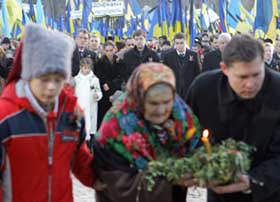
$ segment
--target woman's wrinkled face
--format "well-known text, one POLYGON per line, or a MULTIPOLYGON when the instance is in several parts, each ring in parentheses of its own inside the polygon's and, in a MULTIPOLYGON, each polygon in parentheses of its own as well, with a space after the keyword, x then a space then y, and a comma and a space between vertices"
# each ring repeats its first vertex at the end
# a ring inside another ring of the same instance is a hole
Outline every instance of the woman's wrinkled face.
POLYGON ((144 118, 148 121, 154 124, 163 124, 169 117, 172 111, 173 102, 174 98, 174 94, 172 89, 169 85, 165 84, 157 84, 151 87, 150 87, 145 96, 144 101, 144 118))

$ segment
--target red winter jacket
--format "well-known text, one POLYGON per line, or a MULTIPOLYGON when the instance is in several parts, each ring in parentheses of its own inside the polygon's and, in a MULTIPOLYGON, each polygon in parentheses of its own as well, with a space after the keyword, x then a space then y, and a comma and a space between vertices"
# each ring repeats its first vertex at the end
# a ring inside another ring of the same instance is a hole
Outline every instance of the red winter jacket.
POLYGON ((76 117, 73 112, 76 108, 76 98, 65 87, 62 91, 59 97, 58 113, 50 112, 47 117, 39 116, 26 97, 18 97, 16 87, 18 84, 12 81, 4 90, 0 99, 0 134, 1 146, 0 155, 2 182, 1 186, 3 194, 1 201, 22 202, 73 202, 72 189, 72 181, 70 176, 71 170, 78 179, 84 184, 88 186, 93 186, 93 173, 90 165, 93 158, 84 142, 79 145, 81 127, 76 122, 76 117))

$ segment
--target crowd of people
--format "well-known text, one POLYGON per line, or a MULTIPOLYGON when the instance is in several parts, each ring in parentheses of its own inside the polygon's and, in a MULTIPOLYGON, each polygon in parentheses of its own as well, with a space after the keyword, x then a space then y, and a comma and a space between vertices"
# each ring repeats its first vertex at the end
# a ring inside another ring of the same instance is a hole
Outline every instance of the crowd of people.
POLYGON ((0 101, 0 166, 2 195, 0 201, 67 201, 73 201, 70 171, 84 184, 96 190, 96 201, 103 202, 135 201, 140 202, 185 202, 188 187, 197 185, 197 181, 190 173, 183 179, 171 183, 163 179, 156 179, 156 189, 148 193, 142 180, 150 160, 156 160, 162 153, 177 158, 186 157, 192 149, 199 146, 201 129, 207 128, 210 132, 212 144, 219 143, 228 138, 243 141, 256 147, 256 151, 252 156, 252 165, 248 173, 242 173, 235 183, 223 185, 208 184, 208 202, 278 202, 280 195, 280 178, 277 173, 280 168, 280 97, 278 89, 280 82, 280 40, 260 40, 246 34, 232 35, 226 32, 215 36, 205 31, 197 38, 192 49, 188 48, 186 35, 182 33, 175 34, 171 43, 166 36, 147 40, 144 30, 135 30, 132 37, 116 42, 110 39, 103 43, 98 36, 83 29, 79 30, 74 40, 64 34, 46 29, 32 23, 26 26, 24 37, 21 41, 12 43, 9 38, 2 38, 0 49, 1 96, 0 101), (134 141, 141 145, 135 146, 134 141))

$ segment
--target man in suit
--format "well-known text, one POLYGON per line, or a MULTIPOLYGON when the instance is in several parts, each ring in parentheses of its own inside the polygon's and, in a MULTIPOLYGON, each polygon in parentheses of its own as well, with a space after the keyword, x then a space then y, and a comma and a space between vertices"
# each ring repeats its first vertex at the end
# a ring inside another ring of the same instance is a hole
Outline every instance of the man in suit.
POLYGON ((88 42, 89 38, 89 32, 85 29, 79 29, 77 35, 75 39, 76 43, 76 47, 73 53, 72 62, 72 75, 73 77, 77 75, 80 69, 80 59, 84 57, 90 57, 95 64, 96 60, 96 53, 87 49, 88 42))
POLYGON ((123 60, 126 66, 126 74, 127 80, 131 74, 133 70, 141 64, 143 63, 152 62, 159 62, 159 58, 157 54, 157 53, 150 49, 146 46, 146 32, 142 30, 138 30, 133 33, 133 38, 135 43, 135 47, 130 49, 130 50, 125 53, 124 56, 123 60))
POLYGON ((222 60, 222 52, 224 48, 229 42, 231 39, 231 35, 228 33, 221 33, 218 38, 218 49, 210 52, 205 55, 204 58, 202 69, 202 71, 207 71, 215 69, 219 69, 220 67, 220 63, 222 60))
POLYGON ((99 36, 95 34, 91 34, 93 35, 90 35, 88 47, 90 51, 91 50, 93 52, 95 52, 97 59, 100 59, 103 55, 102 47, 101 42, 101 40, 99 36))
POLYGON ((164 55, 163 62, 165 64, 170 67, 174 71, 176 79, 176 86, 177 92, 184 100, 186 97, 189 86, 194 79, 199 73, 200 71, 199 62, 197 54, 193 51, 187 49, 186 44, 186 39, 185 34, 181 33, 176 33, 173 40, 174 42, 174 47, 175 49, 170 51, 164 55))

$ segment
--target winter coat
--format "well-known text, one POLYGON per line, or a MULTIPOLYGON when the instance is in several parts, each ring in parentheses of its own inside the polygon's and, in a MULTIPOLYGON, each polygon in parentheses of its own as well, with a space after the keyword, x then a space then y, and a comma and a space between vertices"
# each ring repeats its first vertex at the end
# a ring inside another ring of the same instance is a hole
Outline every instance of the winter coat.
POLYGON ((266 68, 264 83, 260 91, 254 99, 246 100, 239 99, 229 85, 227 77, 219 70, 210 71, 203 74, 196 79, 191 86, 187 100, 194 112, 198 117, 202 126, 210 131, 213 143, 221 141, 228 138, 232 138, 243 141, 256 147, 256 151, 252 157, 252 165, 249 174, 251 179, 250 186, 253 194, 245 194, 241 192, 230 194, 219 195, 209 191, 208 201, 215 202, 225 201, 228 202, 279 202, 280 194, 280 177, 279 173, 280 167, 280 96, 279 88, 280 84, 280 75, 276 72, 266 68))
POLYGON ((79 73, 80 67, 80 60, 83 58, 87 57, 91 58, 93 63, 95 64, 97 56, 96 53, 87 49, 84 49, 84 51, 80 53, 78 48, 77 46, 73 53, 72 58, 72 77, 74 77, 79 73))
POLYGON ((47 113, 41 108, 32 94, 27 82, 21 80, 10 83, 4 90, 0 100, 0 137, 1 145, 0 156, 2 181, 1 185, 3 196, 3 201, 20 202, 73 202, 71 171, 84 184, 88 186, 93 186, 93 173, 90 167, 93 158, 83 140, 84 136, 83 128, 83 124, 80 124, 77 112, 76 97, 72 96, 73 90, 65 87, 60 94, 55 103, 54 111, 47 113))
POLYGON ((125 67, 123 63, 117 60, 117 58, 115 55, 114 60, 112 64, 105 55, 99 60, 97 62, 95 68, 96 75, 100 80, 101 89, 103 94, 102 98, 98 104, 98 125, 99 127, 101 123, 104 116, 109 109, 112 105, 110 98, 117 90, 121 90, 122 86, 125 82, 125 67), (109 90, 105 91, 103 87, 104 84, 108 84, 109 90))
POLYGON ((75 86, 75 95, 76 95, 78 99, 78 103, 84 112, 86 127, 86 131, 87 135, 86 137, 87 141, 90 137, 90 134, 95 134, 97 130, 97 118, 98 106, 98 102, 102 97, 102 92, 100 86, 99 79, 94 75, 92 71, 87 75, 83 75, 80 71, 79 74, 74 78, 75 86), (94 96, 98 96, 95 99, 94 96))
POLYGON ((220 50, 218 49, 216 50, 214 50, 206 54, 205 54, 202 67, 202 71, 205 72, 203 71, 208 71, 216 69, 219 69, 220 67, 220 63, 222 60, 222 54, 220 50))
POLYGON ((140 64, 150 62, 159 62, 159 58, 156 52, 150 49, 146 46, 145 45, 142 56, 140 56, 140 54, 136 47, 132 49, 131 49, 124 54, 124 58, 123 60, 126 66, 126 80, 128 80, 128 79, 135 68, 139 66, 140 64))
POLYGON ((193 51, 189 50, 186 50, 185 55, 181 58, 182 57, 178 55, 176 50, 171 50, 173 51, 170 51, 164 55, 163 63, 170 67, 174 72, 176 79, 176 90, 179 95, 185 100, 189 86, 191 85, 191 83, 200 72, 199 62, 197 54, 193 51))

